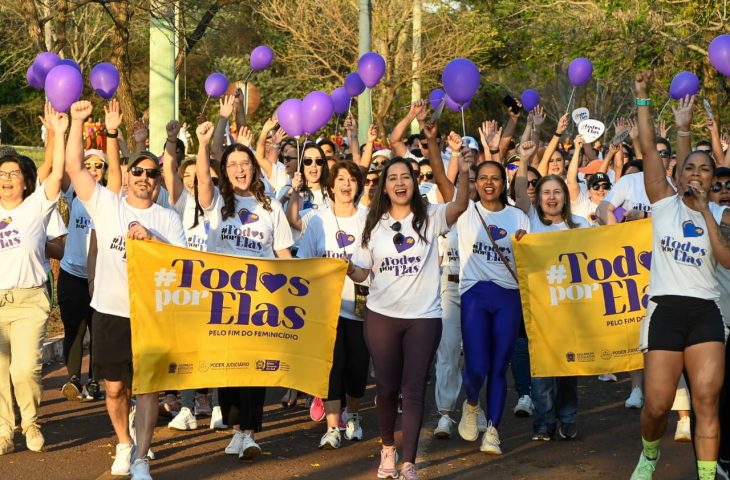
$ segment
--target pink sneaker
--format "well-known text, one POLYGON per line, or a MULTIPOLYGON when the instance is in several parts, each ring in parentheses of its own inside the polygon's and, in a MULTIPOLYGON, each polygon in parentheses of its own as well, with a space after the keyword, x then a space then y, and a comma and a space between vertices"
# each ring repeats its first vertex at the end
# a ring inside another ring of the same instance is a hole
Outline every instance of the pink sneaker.
POLYGON ((318 397, 315 397, 312 402, 310 408, 310 416, 313 421, 318 422, 324 420, 325 416, 326 416, 322 399, 318 397))
POLYGON ((398 461, 398 457, 395 446, 383 446, 381 450, 381 458, 377 473, 377 477, 381 479, 386 479, 390 478, 397 479, 399 478, 399 473, 396 467, 398 461))
POLYGON ((342 408, 341 407, 341 412, 339 422, 339 430, 345 431, 347 427, 347 423, 349 419, 349 414, 346 407, 342 408))

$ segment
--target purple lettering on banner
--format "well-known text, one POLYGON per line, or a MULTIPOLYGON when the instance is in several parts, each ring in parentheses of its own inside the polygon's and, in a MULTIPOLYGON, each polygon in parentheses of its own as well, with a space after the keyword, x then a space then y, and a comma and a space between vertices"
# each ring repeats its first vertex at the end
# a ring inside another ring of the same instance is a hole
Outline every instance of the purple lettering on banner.
POLYGON ((216 268, 212 268, 204 271, 201 275, 200 280, 201 284, 206 288, 215 290, 223 288, 228 285, 229 281, 229 277, 228 273, 224 270, 216 268), (211 282, 214 271, 218 273, 217 283, 214 287, 211 282))
POLYGON ((586 269, 589 276, 594 280, 598 281, 602 281, 607 279, 611 276, 613 272, 611 267, 611 263, 607 260, 603 258, 597 258, 588 262, 586 269), (598 268, 599 263, 604 274, 599 276, 598 268))
POLYGON ((605 311, 603 315, 614 315, 618 313, 626 313, 626 305, 622 303, 622 307, 620 311, 617 310, 617 304, 616 300, 622 298, 620 295, 614 294, 613 283, 619 289, 623 289, 623 283, 617 280, 599 283, 603 290, 605 311))
POLYGON ((558 261, 562 262, 563 256, 568 258, 571 275, 571 279, 570 283, 578 283, 582 282, 582 277, 581 273, 580 264, 578 258, 579 255, 586 259, 588 258, 586 252, 577 252, 573 253, 565 253, 558 256, 558 261))
POLYGON ((229 309, 230 307, 224 305, 225 301, 225 296, 229 294, 232 299, 235 299, 235 294, 232 292, 211 291, 212 296, 210 318, 209 324, 231 324, 233 321, 233 316, 229 316, 227 321, 223 323, 223 310, 229 309))
POLYGON ((237 269, 230 277, 230 283, 231 287, 237 290, 256 291, 258 272, 258 266, 249 263, 247 271, 237 269), (245 286, 243 283, 245 275, 245 286))
POLYGON ((613 264, 614 273, 620 277, 639 275, 634 247, 628 246, 624 246, 625 255, 619 255, 614 259, 613 264))
POLYGON ((303 328, 305 322, 303 317, 306 315, 306 311, 302 307, 294 306, 286 306, 283 311, 285 319, 282 320, 282 325, 288 328, 294 330, 303 328), (287 325, 287 319, 290 322, 287 325))
POLYGON ((177 288, 191 288, 192 284, 193 273, 194 267, 194 263, 199 263, 201 267, 205 266, 204 262, 200 260, 182 259, 176 259, 171 262, 171 267, 175 267, 178 262, 182 262, 183 265, 181 281, 177 288))
POLYGON ((251 324, 258 326, 264 326, 267 324, 272 327, 276 327, 279 325, 278 316, 278 309, 275 305, 268 303, 263 303, 256 305, 257 311, 251 315, 251 324))
POLYGON ((239 325, 248 325, 249 321, 251 306, 251 297, 249 294, 242 292, 238 292, 239 301, 238 310, 238 314, 236 324, 239 325))
POLYGON ((281 274, 263 273, 260 278, 261 281, 265 287, 269 292, 274 293, 282 287, 287 283, 287 278, 285 274, 281 274))
POLYGON ((291 287, 288 290, 291 295, 296 296, 304 296, 308 294, 309 290, 308 286, 310 282, 303 278, 295 276, 290 279, 289 282, 291 287))

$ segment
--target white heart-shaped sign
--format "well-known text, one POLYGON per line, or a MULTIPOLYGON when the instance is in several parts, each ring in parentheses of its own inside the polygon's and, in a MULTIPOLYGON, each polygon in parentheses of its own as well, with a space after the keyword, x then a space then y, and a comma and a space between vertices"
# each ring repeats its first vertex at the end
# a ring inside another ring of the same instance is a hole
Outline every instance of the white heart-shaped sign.
POLYGON ((590 118, 590 114, 588 109, 584 107, 576 108, 572 113, 572 119, 577 126, 581 122, 590 118))
POLYGON ((583 137, 584 141, 589 144, 595 141, 604 133, 605 127, 603 123, 597 120, 592 119, 582 120, 578 126, 578 130, 579 134, 583 137))

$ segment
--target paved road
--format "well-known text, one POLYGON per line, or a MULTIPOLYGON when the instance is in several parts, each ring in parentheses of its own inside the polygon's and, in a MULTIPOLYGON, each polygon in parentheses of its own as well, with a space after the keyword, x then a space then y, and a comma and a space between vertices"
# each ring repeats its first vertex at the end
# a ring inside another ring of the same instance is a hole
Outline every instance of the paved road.
MULTIPOLYGON (((579 436, 573 441, 531 442, 531 419, 519 419, 506 412, 500 431, 504 456, 488 457, 478 451, 478 444, 455 438, 446 441, 433 439, 431 433, 438 419, 433 402, 433 388, 429 389, 426 415, 418 459, 419 472, 422 479, 628 479, 638 457, 640 446, 637 411, 624 409, 623 404, 630 386, 627 378, 615 384, 603 384, 590 377, 580 380, 579 436)), ((284 391, 271 388, 264 420, 265 431, 257 437, 265 453, 253 462, 244 462, 222 453, 230 438, 230 432, 209 431, 207 419, 199 422, 205 426, 194 432, 176 432, 166 428, 167 419, 160 419, 152 446, 158 458, 151 463, 155 480, 176 479, 376 479, 379 445, 373 400, 374 388, 370 385, 364 405, 364 442, 345 442, 340 450, 324 452, 316 448, 325 425, 311 422, 301 400, 298 409, 284 411, 278 403, 284 391)), ((65 380, 65 368, 55 364, 44 370, 44 398, 41 421, 47 442, 47 452, 35 453, 26 450, 22 435, 15 434, 16 452, 0 458, 0 480, 65 479, 113 479, 109 473, 115 444, 110 423, 101 403, 74 403, 65 401, 58 391, 65 380)), ((662 458, 655 477, 665 480, 694 478, 691 445, 675 443, 672 438, 675 421, 673 417, 663 445, 662 458)), ((508 399, 508 408, 513 405, 515 399, 512 391, 508 399)))

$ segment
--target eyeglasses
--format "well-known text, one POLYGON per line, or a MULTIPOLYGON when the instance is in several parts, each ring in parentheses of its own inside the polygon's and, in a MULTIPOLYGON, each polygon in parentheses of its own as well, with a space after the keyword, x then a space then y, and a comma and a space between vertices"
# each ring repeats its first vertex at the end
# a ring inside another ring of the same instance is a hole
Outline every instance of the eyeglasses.
POLYGON ((670 151, 668 150, 662 150, 658 152, 658 155, 662 158, 666 158, 670 157, 670 151))
POLYGON ((0 172, 0 180, 13 179, 19 179, 22 173, 21 170, 14 170, 9 172, 4 171, 0 172))
POLYGON ((422 180, 428 179, 429 180, 433 179, 433 172, 428 172, 424 174, 419 174, 419 179, 422 180))
POLYGON ((325 162, 325 160, 321 158, 309 158, 305 157, 302 162, 304 166, 311 166, 314 162, 318 166, 323 166, 325 162))
POLYGON ((236 162, 228 163, 226 166, 227 169, 236 170, 234 171, 243 170, 249 168, 253 165, 250 161, 243 161, 245 162, 235 163, 236 162))
POLYGON ((539 180, 537 179, 532 179, 534 180, 530 180, 527 182, 528 186, 530 186, 534 188, 537 184, 539 180))
POLYGON ((611 186, 610 184, 604 183, 598 183, 591 185, 591 189, 595 191, 603 190, 608 191, 610 191, 612 187, 611 186))
POLYGON ((393 236, 393 241, 394 245, 398 246, 402 245, 405 239, 404 234, 400 233, 401 227, 401 223, 399 222, 394 222, 390 227, 393 231, 398 232, 393 236))
POLYGON ((727 190, 730 190, 730 180, 727 181, 723 183, 721 182, 716 182, 711 186, 711 190, 714 192, 720 192, 723 188, 727 190))
POLYGON ((365 179, 364 184, 366 186, 378 186, 379 184, 379 177, 377 177, 373 178, 365 179))
POLYGON ((130 169, 130 173, 136 177, 141 177, 143 173, 146 173, 147 178, 154 179, 158 177, 160 172, 158 169, 154 168, 145 169, 145 168, 135 166, 130 169))
POLYGON ((85 168, 89 170, 93 168, 97 170, 101 170, 103 168, 104 164, 103 162, 85 162, 84 164, 85 168))
POLYGON ((378 161, 374 160, 372 161, 371 162, 371 167, 377 168, 385 164, 386 162, 385 160, 381 161, 378 161))
POLYGON ((285 163, 287 163, 294 160, 297 160, 297 157, 295 156, 284 156, 283 159, 285 163))

